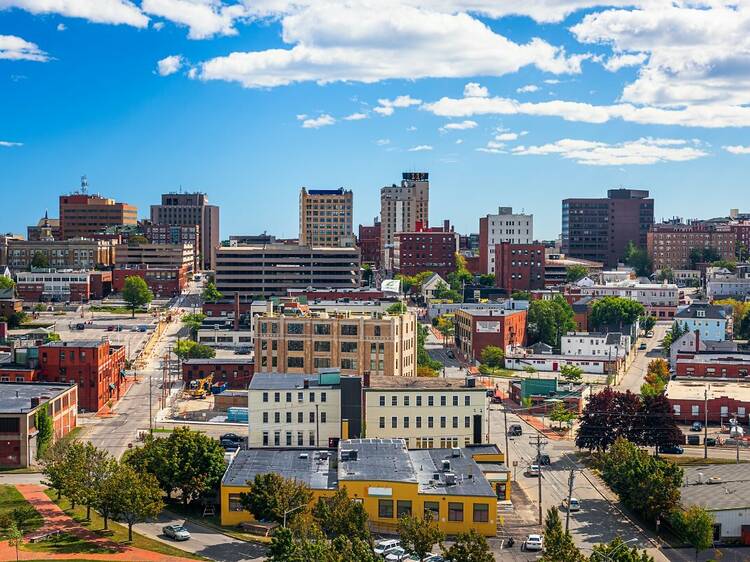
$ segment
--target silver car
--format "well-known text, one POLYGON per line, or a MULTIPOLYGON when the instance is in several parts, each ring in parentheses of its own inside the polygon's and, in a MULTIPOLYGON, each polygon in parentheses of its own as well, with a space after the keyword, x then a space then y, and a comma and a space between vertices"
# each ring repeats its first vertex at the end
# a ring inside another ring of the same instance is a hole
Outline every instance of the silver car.
POLYGON ((162 530, 164 535, 167 537, 177 541, 185 541, 190 539, 191 537, 190 533, 181 525, 166 525, 162 530))

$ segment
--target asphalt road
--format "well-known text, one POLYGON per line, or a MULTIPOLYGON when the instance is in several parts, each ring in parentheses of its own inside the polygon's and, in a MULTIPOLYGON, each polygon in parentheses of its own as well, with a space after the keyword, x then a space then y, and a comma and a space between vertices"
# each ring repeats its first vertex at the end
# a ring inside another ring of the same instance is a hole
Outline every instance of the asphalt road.
POLYGON ((664 357, 660 350, 661 341, 672 324, 670 321, 658 321, 653 330, 654 334, 653 338, 644 338, 640 339, 647 344, 647 350, 643 351, 637 351, 637 356, 627 370, 617 387, 617 389, 623 392, 628 390, 640 395, 640 389, 647 371, 648 363, 655 359, 664 357))

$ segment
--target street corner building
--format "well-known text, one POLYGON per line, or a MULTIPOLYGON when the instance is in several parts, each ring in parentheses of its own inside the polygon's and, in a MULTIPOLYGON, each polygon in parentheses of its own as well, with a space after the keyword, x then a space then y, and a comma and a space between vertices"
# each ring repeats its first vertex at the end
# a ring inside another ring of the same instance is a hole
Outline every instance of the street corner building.
POLYGON ((257 475, 272 472, 306 483, 313 493, 313 501, 333 495, 338 488, 345 487, 350 497, 362 502, 374 532, 395 532, 399 517, 406 515, 421 516, 429 511, 441 530, 450 536, 473 529, 484 536, 495 536, 497 528, 497 504, 510 498, 509 471, 505 465, 503 453, 494 445, 482 445, 459 448, 408 450, 402 439, 354 439, 340 441, 337 449, 251 449, 239 451, 227 469, 221 484, 221 525, 234 525, 252 521, 252 515, 241 507, 240 494, 248 492, 247 483, 257 475))

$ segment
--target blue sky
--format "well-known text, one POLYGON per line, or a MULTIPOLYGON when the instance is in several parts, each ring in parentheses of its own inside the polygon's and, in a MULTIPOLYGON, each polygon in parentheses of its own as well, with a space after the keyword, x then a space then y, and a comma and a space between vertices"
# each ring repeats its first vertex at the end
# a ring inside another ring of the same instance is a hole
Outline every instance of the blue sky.
POLYGON ((162 192, 182 188, 203 191, 222 208, 222 234, 267 232, 296 236, 298 187, 349 187, 355 191, 355 224, 371 222, 379 210, 379 187, 399 180, 402 170, 430 171, 432 222, 450 218, 461 232, 478 231, 478 218, 504 205, 535 213, 537 238, 554 238, 560 231, 560 198, 599 195, 618 186, 651 189, 658 216, 708 217, 727 214, 730 206, 747 209, 750 109, 750 40, 744 30, 750 21, 749 8, 713 2, 608 1, 604 6, 593 0, 379 0, 223 0, 0 0, 0 231, 22 232, 48 209, 56 217, 58 195, 76 189, 81 175, 87 173, 91 190, 137 205, 143 218, 162 192))

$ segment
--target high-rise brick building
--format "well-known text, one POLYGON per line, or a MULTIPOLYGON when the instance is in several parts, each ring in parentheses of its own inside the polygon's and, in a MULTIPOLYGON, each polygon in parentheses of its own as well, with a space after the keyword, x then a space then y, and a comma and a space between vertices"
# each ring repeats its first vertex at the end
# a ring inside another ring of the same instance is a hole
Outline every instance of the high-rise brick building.
POLYGON ((362 264, 369 264, 376 269, 380 268, 381 248, 381 223, 376 216, 372 225, 359 225, 358 239, 357 242, 361 252, 361 260, 362 264))
POLYGON ((304 187, 300 189, 299 210, 299 244, 316 247, 337 247, 353 245, 353 195, 351 190, 339 189, 308 189, 304 187))
POLYGON ((215 269, 215 252, 220 243, 220 216, 219 207, 215 205, 210 205, 206 193, 172 193, 162 194, 160 205, 151 205, 151 222, 158 225, 181 226, 199 226, 196 235, 200 241, 195 247, 199 257, 198 262, 201 269, 215 269))
POLYGON ((653 261, 654 268, 659 269, 668 267, 672 269, 693 269, 695 264, 691 260, 691 253, 693 249, 703 249, 712 248, 721 259, 734 260, 737 240, 737 234, 729 224, 720 224, 696 222, 687 224, 680 221, 675 220, 653 225, 647 236, 647 245, 649 255, 653 261))
POLYGON ((495 284, 506 291, 508 295, 518 291, 526 291, 544 289, 545 285, 545 247, 540 244, 516 244, 504 242, 495 246, 495 284))
POLYGON ((610 189, 607 194, 607 198, 574 198, 564 199, 562 203, 562 252, 569 257, 586 259, 604 263, 606 267, 614 268, 624 258, 628 245, 631 241, 638 247, 646 249, 647 243, 647 234, 654 222, 654 200, 650 198, 648 190, 622 189, 610 189))
POLYGON ((533 214, 513 213, 512 207, 500 207, 497 214, 490 214, 480 219, 479 249, 480 272, 484 274, 495 274, 496 262, 495 249, 497 244, 505 243, 528 245, 533 243, 533 214))
POLYGON ((418 221, 425 225, 429 223, 429 176, 427 172, 403 172, 401 184, 381 187, 381 263, 388 270, 392 269, 392 253, 396 232, 413 232, 418 221))
POLYGON ((137 207, 95 194, 89 194, 87 180, 85 175, 82 179, 80 191, 69 195, 62 195, 59 199, 59 234, 61 239, 80 238, 90 238, 100 233, 109 227, 137 224, 137 207))
POLYGON ((450 225, 450 221, 445 220, 442 226, 436 227, 427 227, 418 221, 413 231, 395 233, 395 239, 393 257, 393 270, 403 275, 412 276, 424 271, 432 271, 445 279, 448 274, 456 271, 456 254, 458 250, 459 236, 450 225))

